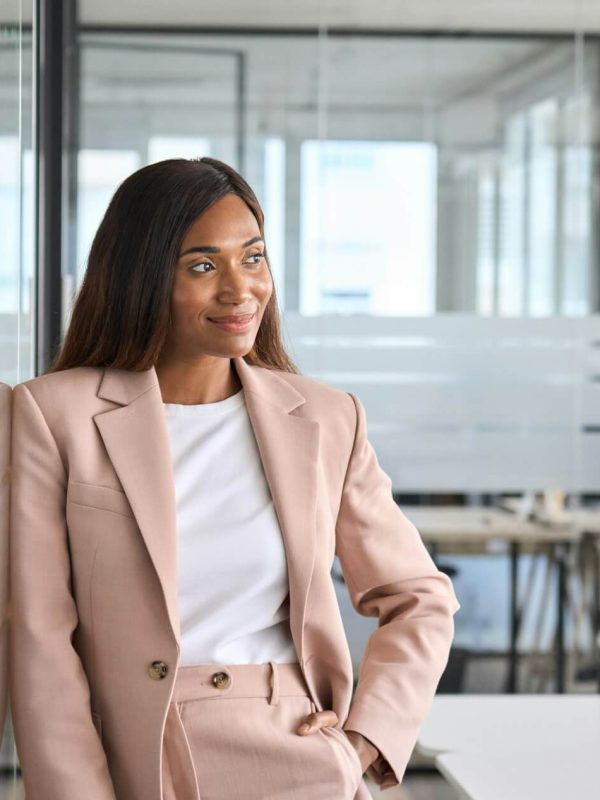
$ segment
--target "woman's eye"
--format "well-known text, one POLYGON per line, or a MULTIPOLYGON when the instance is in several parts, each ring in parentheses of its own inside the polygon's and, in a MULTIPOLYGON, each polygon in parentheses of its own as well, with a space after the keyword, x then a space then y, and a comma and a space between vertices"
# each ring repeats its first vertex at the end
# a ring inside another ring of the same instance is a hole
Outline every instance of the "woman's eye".
MULTIPOLYGON (((214 266, 209 262, 200 262, 191 266, 190 269, 198 272, 203 275, 206 270, 198 270, 195 268, 207 265, 212 268, 214 266)), ((251 263, 255 264, 259 264, 260 260, 264 258, 264 253, 256 253, 249 256, 250 259, 260 259, 251 263)))

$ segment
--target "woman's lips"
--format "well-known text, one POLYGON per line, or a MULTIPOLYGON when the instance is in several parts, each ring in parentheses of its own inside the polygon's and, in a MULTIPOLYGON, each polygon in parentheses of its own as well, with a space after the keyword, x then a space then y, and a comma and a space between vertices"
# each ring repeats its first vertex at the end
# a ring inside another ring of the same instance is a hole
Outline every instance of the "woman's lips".
POLYGON ((237 317, 223 318, 222 319, 216 318, 212 319, 208 317, 209 321, 217 325, 222 329, 233 332, 241 332, 247 329, 254 318, 256 312, 251 315, 241 315, 237 317))

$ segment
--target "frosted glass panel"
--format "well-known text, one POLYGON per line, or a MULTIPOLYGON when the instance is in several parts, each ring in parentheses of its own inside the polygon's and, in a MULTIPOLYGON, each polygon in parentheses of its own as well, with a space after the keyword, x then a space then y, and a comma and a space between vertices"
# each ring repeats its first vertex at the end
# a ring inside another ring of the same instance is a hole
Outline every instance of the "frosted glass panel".
POLYGON ((391 477, 394 490, 410 492, 522 492, 549 488, 597 492, 600 485, 600 383, 600 314, 582 318, 489 318, 458 314, 441 314, 428 318, 379 318, 366 315, 325 315, 315 317, 287 314, 286 323, 294 356, 304 373, 358 395, 366 407, 370 436, 381 464, 391 477))

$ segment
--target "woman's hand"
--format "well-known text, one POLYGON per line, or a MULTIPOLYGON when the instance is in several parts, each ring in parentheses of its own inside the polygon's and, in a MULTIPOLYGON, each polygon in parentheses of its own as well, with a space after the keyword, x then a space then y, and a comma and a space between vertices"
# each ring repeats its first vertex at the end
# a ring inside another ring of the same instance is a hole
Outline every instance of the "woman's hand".
MULTIPOLYGON (((380 752, 364 737, 360 733, 353 731, 347 731, 340 729, 346 735, 350 742, 357 752, 364 772, 375 761, 380 752)), ((338 721, 337 715, 334 710, 327 709, 322 711, 313 712, 306 717, 306 722, 301 725, 297 732, 301 735, 307 735, 315 732, 322 727, 337 725, 338 721)))

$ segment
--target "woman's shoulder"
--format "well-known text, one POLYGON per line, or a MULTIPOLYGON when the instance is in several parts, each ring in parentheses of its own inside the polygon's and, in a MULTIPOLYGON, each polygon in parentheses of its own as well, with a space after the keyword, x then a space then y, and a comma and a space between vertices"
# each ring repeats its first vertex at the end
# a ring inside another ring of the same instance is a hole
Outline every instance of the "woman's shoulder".
POLYGON ((60 397, 82 396, 80 392, 85 392, 86 388, 97 390, 104 368, 95 366, 79 366, 71 368, 42 374, 15 384, 13 390, 15 397, 27 390, 38 400, 48 399, 55 400, 60 397))
POLYGON ((325 423, 331 428, 337 428, 341 426, 350 432, 354 431, 356 423, 356 407, 352 396, 346 391, 319 379, 302 374, 289 372, 281 370, 273 370, 279 378, 285 381, 304 397, 305 401, 296 412, 303 416, 309 416, 325 423))

